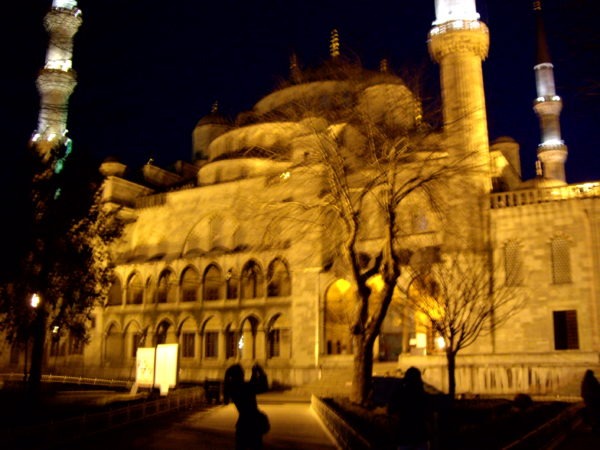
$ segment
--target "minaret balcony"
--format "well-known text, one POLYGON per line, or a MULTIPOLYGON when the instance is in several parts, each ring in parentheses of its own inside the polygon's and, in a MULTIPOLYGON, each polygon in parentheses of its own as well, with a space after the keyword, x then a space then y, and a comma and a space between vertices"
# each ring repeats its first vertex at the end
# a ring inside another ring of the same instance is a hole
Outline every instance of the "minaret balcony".
POLYGON ((454 31, 477 30, 483 31, 487 33, 488 29, 486 25, 478 20, 453 20, 435 26, 430 30, 430 35, 436 35, 454 31))

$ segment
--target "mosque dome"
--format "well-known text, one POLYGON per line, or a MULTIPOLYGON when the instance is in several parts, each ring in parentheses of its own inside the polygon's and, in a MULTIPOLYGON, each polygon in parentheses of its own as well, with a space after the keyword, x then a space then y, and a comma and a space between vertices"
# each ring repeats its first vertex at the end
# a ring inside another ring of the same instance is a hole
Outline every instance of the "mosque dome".
POLYGON ((293 144, 296 139, 314 132, 313 126, 318 122, 321 129, 334 124, 346 123, 359 117, 365 120, 392 128, 411 128, 421 119, 421 106, 402 79, 390 73, 367 70, 357 63, 346 61, 332 60, 315 69, 304 71, 292 81, 286 82, 278 89, 259 100, 251 110, 240 114, 236 121, 237 127, 229 130, 218 136, 207 145, 206 154, 208 162, 252 156, 256 157, 277 155, 280 159, 289 157, 293 152, 293 144))

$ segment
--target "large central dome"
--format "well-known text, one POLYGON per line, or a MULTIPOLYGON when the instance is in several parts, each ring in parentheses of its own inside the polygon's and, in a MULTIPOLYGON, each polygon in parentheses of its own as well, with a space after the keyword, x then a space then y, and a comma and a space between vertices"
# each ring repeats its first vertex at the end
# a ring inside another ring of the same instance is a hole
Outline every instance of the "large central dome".
POLYGON ((202 184, 228 180, 238 172, 225 164, 243 166, 240 170, 247 176, 256 171, 257 163, 248 160, 262 159, 260 167, 267 171, 265 159, 278 162, 277 171, 283 161, 292 162, 294 143, 304 136, 320 132, 332 126, 349 125, 368 122, 391 129, 407 129, 415 126, 421 115, 421 106, 401 78, 389 73, 366 70, 358 64, 333 60, 316 69, 305 71, 256 103, 252 110, 241 113, 236 119, 236 126, 225 127, 220 123, 218 136, 214 137, 216 125, 214 121, 200 121, 194 133, 196 154, 201 153, 207 162, 200 174, 202 184), (198 148, 196 142, 209 133, 213 135, 212 139, 203 139, 203 148, 198 148), (224 180, 223 173, 230 173, 224 180))

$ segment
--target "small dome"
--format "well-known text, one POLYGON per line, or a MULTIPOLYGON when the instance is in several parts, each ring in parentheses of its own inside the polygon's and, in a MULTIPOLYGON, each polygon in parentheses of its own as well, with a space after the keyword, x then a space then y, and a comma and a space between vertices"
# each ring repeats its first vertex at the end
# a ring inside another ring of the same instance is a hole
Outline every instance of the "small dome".
POLYGON ((516 143, 515 139, 509 136, 500 136, 491 142, 491 145, 505 143, 516 143))
POLYGON ((217 112, 212 112, 207 115, 203 117, 197 122, 196 127, 206 125, 224 125, 228 126, 232 124, 227 119, 217 112))

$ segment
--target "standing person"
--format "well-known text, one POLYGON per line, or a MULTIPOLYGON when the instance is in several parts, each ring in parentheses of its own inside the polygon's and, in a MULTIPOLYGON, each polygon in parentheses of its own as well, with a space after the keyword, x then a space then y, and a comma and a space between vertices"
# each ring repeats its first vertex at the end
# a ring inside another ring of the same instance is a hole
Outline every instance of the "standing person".
POLYGON ((425 450, 429 449, 429 437, 430 409, 428 396, 425 392, 420 370, 414 367, 410 367, 406 372, 401 387, 391 397, 388 407, 388 413, 393 423, 393 433, 394 443, 397 450, 425 450))
POLYGON ((263 412, 258 409, 255 389, 253 384, 244 382, 244 370, 240 364, 235 364, 227 369, 225 373, 224 386, 224 396, 226 405, 231 400, 237 408, 239 416, 236 425, 236 429, 235 450, 258 450, 262 449, 262 437, 269 429, 269 423, 268 418, 263 412))
POLYGON ((584 401, 585 407, 585 416, 589 425, 590 425, 595 433, 600 433, 600 384, 594 375, 593 370, 587 369, 581 382, 581 395, 584 401))

